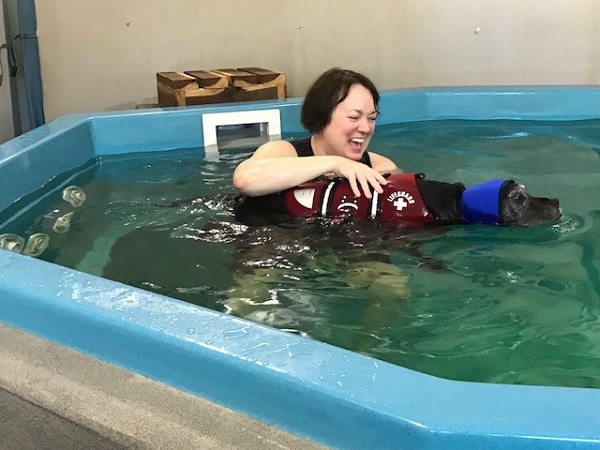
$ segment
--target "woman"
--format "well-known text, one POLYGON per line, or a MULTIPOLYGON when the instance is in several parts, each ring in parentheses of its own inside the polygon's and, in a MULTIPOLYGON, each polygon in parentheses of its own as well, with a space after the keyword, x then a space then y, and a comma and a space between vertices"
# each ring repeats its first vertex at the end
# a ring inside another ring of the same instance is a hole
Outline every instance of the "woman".
POLYGON ((388 184, 382 174, 400 171, 394 162, 383 156, 366 151, 375 129, 375 123, 378 113, 379 93, 371 81, 361 74, 348 70, 333 68, 322 74, 309 89, 304 100, 301 113, 302 124, 312 134, 310 138, 293 141, 272 141, 260 146, 250 158, 239 164, 234 173, 233 183, 235 188, 247 196, 256 197, 279 192, 319 178, 343 177, 349 181, 354 194, 359 197, 363 194, 368 198, 372 198, 371 189, 383 193, 382 185, 388 184))

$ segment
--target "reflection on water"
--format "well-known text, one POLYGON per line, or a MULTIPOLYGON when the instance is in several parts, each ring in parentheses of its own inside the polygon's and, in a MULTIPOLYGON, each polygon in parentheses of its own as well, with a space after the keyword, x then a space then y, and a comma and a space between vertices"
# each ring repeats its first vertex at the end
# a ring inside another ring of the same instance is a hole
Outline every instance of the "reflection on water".
MULTIPOLYGON (((104 159, 78 179, 69 181, 84 188, 86 202, 73 213, 67 233, 54 234, 41 258, 313 338, 420 371, 452 379, 492 382, 600 387, 600 283, 598 267, 600 248, 600 201, 592 194, 600 183, 600 121, 549 123, 496 121, 482 122, 447 121, 379 127, 370 148, 393 158, 406 171, 424 172, 428 178, 471 185, 494 178, 511 178, 525 185, 533 195, 559 198, 565 216, 555 225, 532 229, 484 226, 460 226, 405 232, 370 223, 294 221, 277 226, 249 228, 235 222, 230 210, 232 203, 231 174, 234 166, 250 154, 251 149, 224 152, 218 161, 205 162, 192 150, 104 159)), ((49 194, 46 201, 19 217, 0 233, 32 234, 46 231, 40 217, 62 204, 60 198, 49 194)))

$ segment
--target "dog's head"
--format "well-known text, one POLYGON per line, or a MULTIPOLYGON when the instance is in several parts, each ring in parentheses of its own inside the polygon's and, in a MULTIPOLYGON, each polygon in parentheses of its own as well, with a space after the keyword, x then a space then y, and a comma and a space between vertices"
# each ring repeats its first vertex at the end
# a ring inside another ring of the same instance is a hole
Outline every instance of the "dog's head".
POLYGON ((562 216, 558 199, 535 197, 526 192, 524 186, 519 184, 512 180, 497 179, 467 188, 462 194, 461 201, 461 209, 463 217, 465 223, 477 223, 501 225, 515 225, 529 227, 539 226, 554 222, 562 216))
POLYGON ((501 220, 503 225, 515 225, 529 227, 533 227, 548 224, 554 222, 559 219, 562 215, 559 205, 559 200, 555 198, 532 197, 526 190, 524 186, 513 181, 508 181, 503 185, 501 193, 500 204, 501 220))

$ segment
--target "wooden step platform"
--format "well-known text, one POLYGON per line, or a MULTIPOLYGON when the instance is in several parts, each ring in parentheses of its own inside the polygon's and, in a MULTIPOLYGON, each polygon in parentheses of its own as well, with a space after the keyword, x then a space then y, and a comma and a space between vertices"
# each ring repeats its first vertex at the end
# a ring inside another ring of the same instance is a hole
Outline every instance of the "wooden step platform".
POLYGON ((192 70, 168 72, 160 72, 156 74, 157 82, 158 102, 161 107, 198 105, 242 101, 251 101, 286 98, 286 75, 282 72, 256 67, 202 70, 192 70))

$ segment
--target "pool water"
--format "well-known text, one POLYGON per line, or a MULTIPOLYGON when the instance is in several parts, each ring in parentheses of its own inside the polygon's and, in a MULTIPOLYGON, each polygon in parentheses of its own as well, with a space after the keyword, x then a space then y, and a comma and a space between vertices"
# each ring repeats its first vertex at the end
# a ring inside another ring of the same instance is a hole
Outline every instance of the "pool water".
POLYGON ((0 215, 0 233, 15 233, 26 236, 42 231, 51 235, 50 245, 40 258, 313 338, 419 371, 450 379, 502 383, 600 387, 600 347, 598 254, 600 250, 599 201, 594 194, 600 181, 600 121, 560 122, 491 121, 438 121, 379 127, 369 149, 391 157, 406 171, 424 172, 428 178, 470 185, 496 178, 511 178, 523 183, 532 195, 559 197, 564 216, 557 224, 532 229, 485 226, 459 226, 412 231, 390 230, 372 223, 293 223, 286 226, 248 229, 236 223, 231 213, 231 172, 253 149, 232 149, 222 152, 218 161, 204 161, 201 148, 102 158, 74 173, 55 178, 45 190, 14 206, 0 215), (61 199, 60 193, 68 185, 79 185, 87 195, 86 203, 76 209, 61 199), (74 212, 68 231, 60 234, 48 229, 54 218, 74 212))

